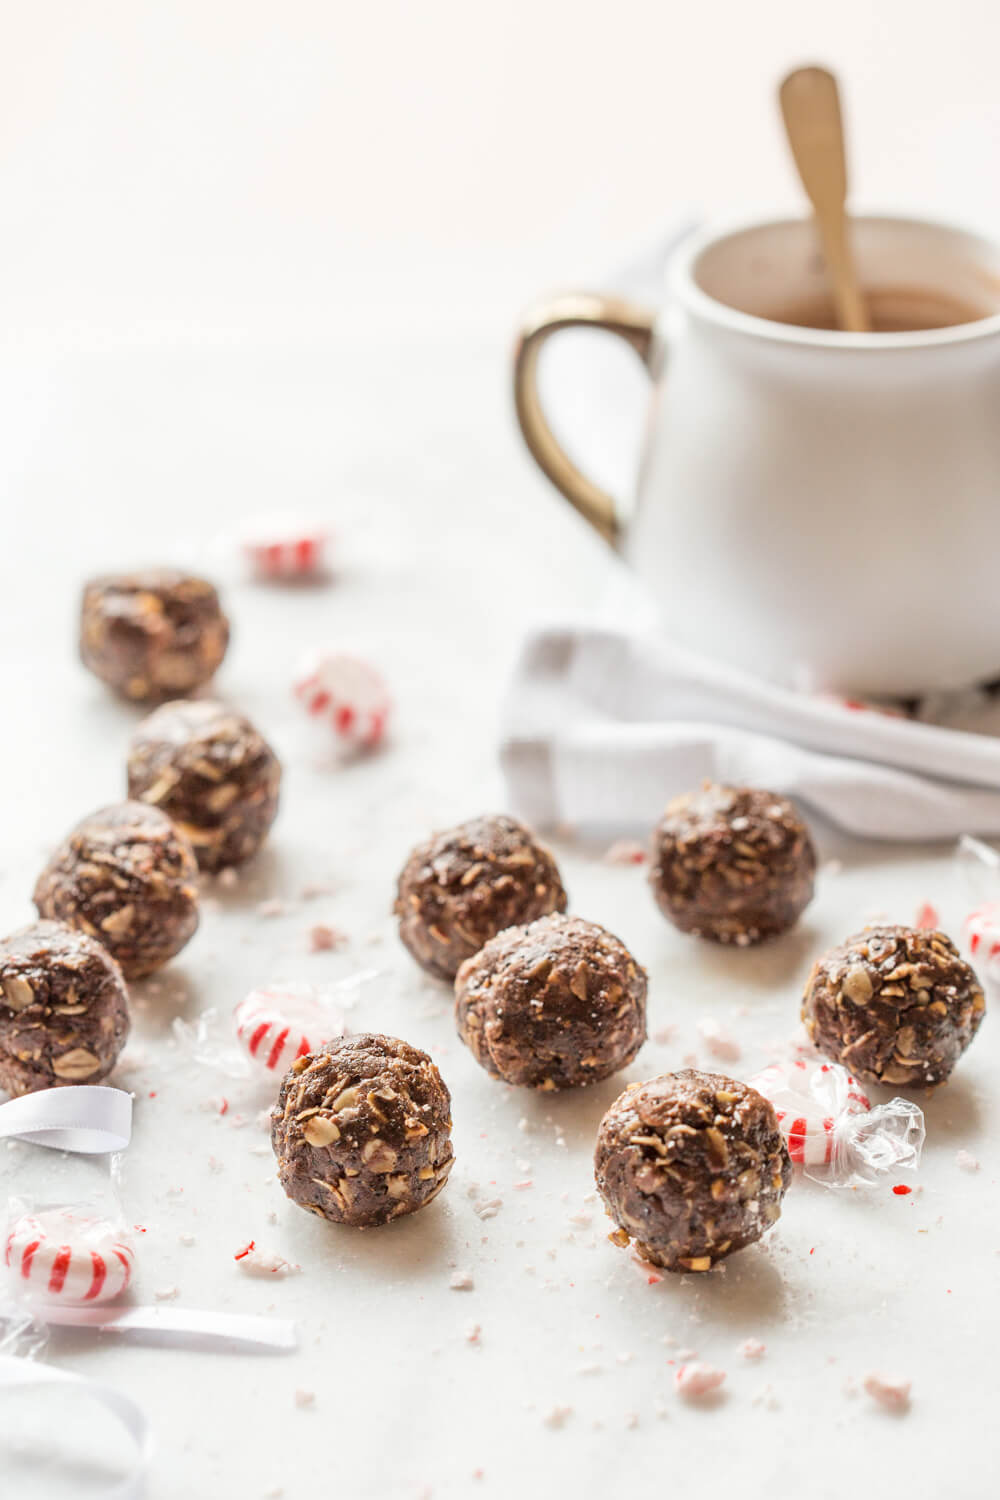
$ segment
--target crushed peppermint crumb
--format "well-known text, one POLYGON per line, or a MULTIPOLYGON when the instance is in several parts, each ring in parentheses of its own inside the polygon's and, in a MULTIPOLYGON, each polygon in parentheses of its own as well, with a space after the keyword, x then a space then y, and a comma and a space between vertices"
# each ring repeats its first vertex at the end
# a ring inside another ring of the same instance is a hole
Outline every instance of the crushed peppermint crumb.
POLYGON ((543 1420, 546 1425, 552 1428, 561 1428, 572 1414, 573 1410, 572 1406, 555 1404, 545 1413, 543 1420))
POLYGON ((766 1344, 753 1338, 747 1338, 739 1347, 739 1352, 745 1359, 755 1360, 761 1358, 764 1354, 766 1350, 766 1344))
POLYGON ((607 849, 603 857, 604 862, 611 865, 637 865, 645 863, 648 857, 646 849, 638 841, 622 839, 615 842, 607 849))
POLYGON ((179 1294, 179 1288, 175 1285, 154 1290, 154 1295, 157 1301, 165 1301, 175 1299, 179 1294))
POLYGON ((698 1023, 698 1029, 710 1053, 721 1060, 736 1061, 741 1057, 741 1049, 737 1041, 715 1019, 707 1018, 698 1023))
POLYGON ((196 1239, 194 1235, 190 1233, 182 1233, 178 1235, 178 1242, 186 1247, 191 1247, 196 1243, 196 1239))
POLYGON ((936 908, 931 902, 923 902, 918 909, 914 921, 914 928, 921 929, 934 930, 940 926, 940 917, 936 908))
POLYGON ((234 1257, 240 1266, 240 1270, 247 1274, 259 1276, 279 1275, 283 1277, 301 1271, 301 1266, 291 1262, 279 1253, 261 1249, 252 1242, 247 1249, 234 1257))
POLYGON ((526 1178, 513 1183, 513 1188, 516 1190, 526 1190, 532 1188, 534 1185, 534 1181, 530 1178, 526 1178))
POLYGON ((236 1253, 233 1258, 238 1261, 249 1255, 255 1249, 255 1241, 251 1240, 240 1250, 236 1253))
POLYGON ((481 1333, 481 1325, 477 1323, 471 1323, 466 1325, 465 1336, 466 1341, 471 1344, 479 1344, 481 1333))
POLYGON ((716 1391, 723 1383, 726 1377, 725 1372, 705 1363, 698 1362, 682 1365, 676 1371, 674 1379, 677 1393, 686 1399, 699 1399, 716 1391))
POLYGON ((286 904, 283 900, 277 899, 269 899, 258 903, 256 909, 258 916, 265 918, 273 918, 284 914, 286 910, 286 904))
POLYGON ((912 1191, 911 1187, 906 1184, 895 1184, 892 1188, 893 1195, 904 1196, 909 1195, 912 1191))
POLYGON ((294 1403, 297 1408, 308 1408, 313 1406, 315 1402, 315 1391, 300 1387, 295 1389, 294 1398, 294 1403))
POLYGON ((960 1170, 970 1173, 974 1173, 980 1170, 980 1163, 978 1159, 965 1149, 960 1149, 956 1154, 956 1163, 960 1170))
POLYGON ((906 1410, 909 1405, 911 1382, 897 1377, 889 1377, 876 1373, 870 1373, 864 1377, 863 1388, 868 1395, 886 1409, 899 1412, 906 1410))
POLYGON ((316 924, 309 931, 310 952, 331 951, 346 945, 348 941, 346 934, 334 927, 327 924, 316 924))
POLYGON ((336 888, 335 883, 328 881, 316 881, 308 883, 301 888, 300 897, 303 901, 307 901, 335 894, 336 888))
POLYGON ((454 1290, 473 1290, 475 1285, 473 1276, 471 1272, 467 1270, 455 1270, 451 1276, 449 1282, 450 1288, 454 1290))
POLYGON ((490 1219, 496 1216, 503 1204, 503 1199, 498 1197, 483 1202, 474 1204, 474 1211, 481 1220, 485 1220, 490 1219))

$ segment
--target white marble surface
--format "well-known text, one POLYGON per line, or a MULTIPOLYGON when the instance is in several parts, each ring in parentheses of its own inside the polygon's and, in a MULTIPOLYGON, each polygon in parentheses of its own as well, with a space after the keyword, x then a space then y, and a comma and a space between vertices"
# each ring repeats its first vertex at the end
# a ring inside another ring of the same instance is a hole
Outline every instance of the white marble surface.
MULTIPOLYGON (((79 815, 119 795, 133 711, 113 701, 74 661, 74 612, 79 579, 93 569, 169 557, 206 567, 223 583, 236 634, 217 687, 269 731, 287 761, 285 802, 268 851, 232 892, 209 888, 201 932, 159 980, 137 986, 132 1066, 121 1076, 136 1092, 136 1133, 125 1171, 128 1215, 142 1225, 140 1296, 176 1286, 181 1303, 295 1317, 302 1349, 287 1357, 183 1353, 58 1332, 48 1353, 63 1366, 123 1386, 146 1407, 157 1435, 150 1500, 196 1495, 380 1500, 550 1493, 595 1497, 625 1488, 700 1494, 723 1483, 754 1499, 793 1494, 836 1500, 861 1481, 874 1493, 974 1500, 991 1486, 997 1276, 996 1023, 990 1018, 953 1082, 930 1101, 921 1194, 842 1197, 796 1182, 777 1231, 709 1278, 648 1280, 626 1254, 609 1245, 589 1166, 597 1120, 625 1079, 564 1099, 525 1097, 488 1081, 453 1034, 447 992, 421 977, 397 944, 389 914, 395 874, 410 844, 429 829, 498 803, 493 723, 498 690, 521 627, 541 610, 585 607, 603 591, 602 549, 530 472, 511 433, 501 341, 340 346, 333 356, 304 351, 42 355, 0 362, 0 404, 6 416, 0 479, 7 506, 0 570, 4 801, 0 909, 5 930, 30 918, 29 889, 46 850, 79 815), (353 1025, 393 1031, 432 1051, 453 1091, 457 1164, 449 1188, 427 1212, 362 1236, 323 1224, 284 1201, 256 1115, 267 1092, 196 1067, 170 1039, 173 1018, 228 1011, 251 986, 275 977, 331 978, 374 965, 381 973, 349 1016, 353 1025), (382 665, 398 701, 394 735, 384 753, 346 769, 320 765, 302 735, 288 681, 297 651, 323 638, 352 640, 382 665), (342 533, 341 576, 323 591, 278 591, 247 586, 218 537, 246 512, 284 502, 323 509, 342 533), (671 1386, 680 1349, 728 1370, 722 1399, 702 1408, 683 1404, 671 1386), (854 1390, 873 1369, 913 1380, 912 1410, 893 1418, 854 1390), (272 1282, 244 1277, 232 1257, 250 1238, 301 1265, 298 1276, 272 1282), (327 920, 351 937, 341 953, 310 955, 307 932, 327 920), (751 1336, 768 1347, 752 1366, 737 1351, 751 1336), (331 895, 301 902, 303 886, 329 880, 331 895), (453 1269, 471 1271, 473 1290, 449 1289, 453 1269), (283 916, 261 918, 259 900, 286 901, 283 916), (978 1173, 958 1169, 960 1147, 980 1158, 978 1173), (503 1205, 485 1220, 475 1206, 496 1197, 503 1205), (545 1415, 569 1407, 558 1428, 545 1415)), ((696 1024, 716 1017, 739 1039, 746 1077, 795 1029, 798 992, 812 955, 879 912, 906 921, 929 899, 953 921, 963 905, 946 850, 850 845, 819 829, 825 857, 838 859, 797 933, 762 952, 727 954, 682 938, 660 920, 637 868, 615 868, 563 839, 557 845, 574 909, 617 930, 649 968, 653 1036, 626 1078, 647 1076, 704 1052, 696 1024)), ((75 1404, 6 1399, 0 1415, 1 1471, 21 1500, 92 1495, 123 1458, 116 1441, 75 1404)), ((4 1152, 7 1183, 58 1177, 53 1158, 4 1152)))

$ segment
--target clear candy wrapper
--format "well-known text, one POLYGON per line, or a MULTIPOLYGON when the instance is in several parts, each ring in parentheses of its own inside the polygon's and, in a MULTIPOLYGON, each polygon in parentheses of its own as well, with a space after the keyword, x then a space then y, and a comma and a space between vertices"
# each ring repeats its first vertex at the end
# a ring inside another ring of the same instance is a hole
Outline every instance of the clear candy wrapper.
POLYGON ((853 1076, 837 1064, 799 1058, 772 1064, 749 1082, 773 1104, 792 1160, 802 1166, 806 1176, 826 1186, 851 1188, 874 1184, 889 1174, 918 1168, 925 1135, 923 1112, 918 1106, 901 1098, 873 1107, 853 1076))
POLYGON ((0 1293, 0 1361, 10 1358, 32 1359, 44 1354, 48 1340, 48 1328, 20 1298, 10 1297, 0 1293))

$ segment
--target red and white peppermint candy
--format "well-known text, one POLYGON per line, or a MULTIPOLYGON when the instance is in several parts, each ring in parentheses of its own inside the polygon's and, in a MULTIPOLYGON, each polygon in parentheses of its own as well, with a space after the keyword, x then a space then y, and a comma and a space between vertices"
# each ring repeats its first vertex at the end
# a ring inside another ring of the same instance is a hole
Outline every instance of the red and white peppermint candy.
POLYGON ((338 737, 353 748, 370 749, 379 743, 384 735, 390 709, 388 690, 380 674, 367 662, 348 653, 330 649, 312 652, 304 661, 294 679, 294 691, 311 716, 330 725, 338 737))
POLYGON ((966 918, 963 924, 963 936, 970 955, 982 966, 982 970, 992 982, 1000 982, 1000 902, 988 902, 974 909, 966 918))
POLYGON ((343 1034, 345 1029, 343 1016, 328 1003, 320 989, 307 985, 286 985, 254 990, 234 1008, 237 1036, 254 1062, 270 1072, 283 1075, 298 1058, 316 1051, 325 1041, 343 1034))
POLYGON ((772 1103, 792 1161, 807 1166, 829 1165, 834 1159, 835 1128, 845 1115, 864 1113, 871 1109, 870 1102, 852 1075, 835 1065, 796 1059, 771 1065, 749 1082, 772 1103))
POLYGON ((318 577, 328 572, 330 532, 325 524, 305 518, 285 515, 255 520, 245 530, 241 548, 257 577, 266 580, 289 580, 318 577))
POLYGON ((5 1263, 18 1283, 36 1299, 82 1305, 110 1301, 122 1295, 129 1285, 134 1267, 134 1250, 129 1236, 107 1222, 61 1208, 20 1215, 10 1227, 5 1243, 5 1263))

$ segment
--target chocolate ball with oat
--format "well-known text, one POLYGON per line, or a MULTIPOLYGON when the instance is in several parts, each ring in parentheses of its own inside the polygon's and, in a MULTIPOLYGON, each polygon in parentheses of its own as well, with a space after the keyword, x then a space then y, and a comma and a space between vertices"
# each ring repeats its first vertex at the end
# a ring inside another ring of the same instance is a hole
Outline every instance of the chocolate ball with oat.
POLYGON ((130 1023, 127 992, 120 968, 101 943, 65 924, 42 920, 0 941, 0 1087, 15 1095, 62 1085, 99 1084, 110 1074, 128 1037, 130 1023))
POLYGON ((160 706, 136 728, 128 756, 128 796, 160 807, 191 843, 200 868, 212 872, 247 861, 260 849, 278 810, 281 766, 270 746, 248 719, 217 702, 205 700, 178 700, 160 706))
POLYGON ((87 583, 83 592, 80 638, 80 659, 95 675, 125 697, 138 702, 153 702, 187 695, 211 679, 225 655, 229 639, 229 622, 223 613, 215 587, 206 580, 171 569, 152 569, 138 572, 100 577, 87 583))
POLYGON ((976 976, 944 932, 900 926, 874 926, 833 949, 813 964, 802 1003, 802 1018, 811 1039, 823 1054, 847 1068, 859 1079, 872 1084, 929 1086, 944 1082, 975 1035, 985 1013, 984 992, 976 976))
POLYGON ((789 800, 760 789, 730 787, 706 783, 700 791, 676 798, 669 805, 653 836, 653 855, 649 878, 656 899, 665 916, 683 931, 720 943, 747 946, 778 936, 792 927, 812 897, 816 858, 809 832, 789 800))
POLYGON ((646 974, 620 940, 598 925, 578 918, 556 914, 502 932, 462 965, 456 980, 456 1021, 459 1034, 486 1072, 507 1083, 550 1091, 596 1083, 629 1064, 646 1039, 646 974))
POLYGON ((791 1161, 772 1105, 754 1088, 725 1076, 687 1069, 631 1086, 612 1104, 600 1124, 595 1155, 596 1183, 608 1212, 620 1230, 611 1238, 623 1245, 633 1238, 643 1258, 672 1271, 707 1271, 722 1258, 757 1241, 780 1217, 782 1200, 793 1175, 791 1161))
POLYGON ((197 865, 191 846, 162 811, 143 802, 129 801, 104 808, 82 820, 55 852, 35 885, 34 900, 40 916, 65 922, 103 943, 129 979, 144 977, 174 957, 192 937, 198 925, 197 865))
POLYGON ((413 850, 400 876, 395 906, 401 940, 420 965, 437 978, 453 980, 461 964, 500 931, 566 909, 567 900, 553 856, 523 824, 508 816, 480 817, 433 836, 413 850))
POLYGON ((283 1080, 271 1117, 271 1138, 282 1186, 291 1201, 328 1220, 360 1227, 380 1225, 424 1207, 442 1190, 452 1167, 450 1095, 435 1064, 425 1052, 386 1035, 363 1033, 339 1038, 325 1044, 320 1052, 297 1059, 283 1080))

